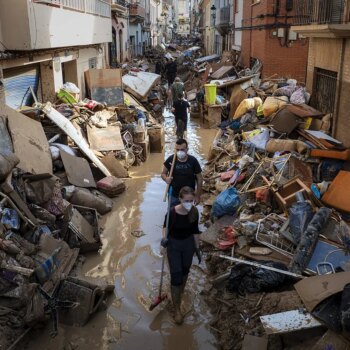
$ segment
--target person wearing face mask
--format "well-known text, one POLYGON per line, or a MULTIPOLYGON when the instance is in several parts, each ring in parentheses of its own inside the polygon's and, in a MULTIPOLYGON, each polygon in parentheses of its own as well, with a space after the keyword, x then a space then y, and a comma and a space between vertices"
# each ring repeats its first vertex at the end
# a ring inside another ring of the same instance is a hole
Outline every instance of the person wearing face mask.
POLYGON ((161 241, 161 246, 167 250, 167 255, 169 264, 171 279, 171 295, 173 304, 175 311, 174 319, 177 324, 182 324, 183 320, 183 316, 181 312, 181 302, 188 276, 192 263, 194 253, 196 253, 199 264, 201 263, 201 252, 199 248, 199 234, 201 233, 198 226, 199 216, 198 210, 194 205, 195 193, 192 188, 186 186, 181 189, 179 195, 180 203, 171 209, 169 216, 168 233, 166 229, 167 214, 166 215, 163 228, 163 237, 161 241))
POLYGON ((180 139, 176 141, 175 149, 176 147, 176 157, 173 155, 169 156, 164 163, 163 170, 161 176, 164 181, 172 186, 171 208, 179 203, 179 195, 181 188, 187 186, 196 189, 194 203, 195 205, 199 204, 202 188, 203 179, 201 174, 202 170, 198 160, 193 156, 188 154, 188 142, 184 139, 180 139), (171 169, 172 163, 175 158, 175 163, 172 176, 170 178, 169 174, 171 169))

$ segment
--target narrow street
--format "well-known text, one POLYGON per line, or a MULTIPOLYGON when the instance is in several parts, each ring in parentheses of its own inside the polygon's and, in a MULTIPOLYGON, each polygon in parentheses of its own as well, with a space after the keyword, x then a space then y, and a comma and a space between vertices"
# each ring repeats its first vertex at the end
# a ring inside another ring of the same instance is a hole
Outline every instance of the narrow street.
MULTIPOLYGON (((148 311, 149 303, 157 296, 161 264, 161 258, 159 254, 159 244, 166 206, 163 200, 165 185, 160 176, 163 159, 172 153, 175 139, 172 114, 165 114, 166 140, 165 154, 151 154, 149 160, 141 166, 132 168, 130 172, 131 179, 127 181, 128 190, 116 199, 113 211, 104 217, 103 247, 98 254, 88 256, 83 272, 91 277, 104 277, 115 282, 116 290, 106 313, 97 313, 85 327, 79 328, 65 327, 60 324, 58 338, 50 339, 48 329, 38 332, 38 336, 34 335, 27 348, 28 350, 45 349, 49 350, 78 349, 145 349, 184 349, 216 349, 214 336, 206 324, 210 321, 211 315, 200 294, 205 285, 205 276, 202 271, 204 264, 198 269, 195 257, 185 297, 186 310, 188 312, 184 325, 180 327, 175 325, 167 308, 167 300, 152 312, 148 311), (131 233, 136 230, 142 230, 145 235, 136 239, 131 233)), ((190 151, 203 164, 216 129, 203 129, 196 121, 190 121, 188 135, 190 151)), ((164 286, 168 287, 168 275, 164 286)))

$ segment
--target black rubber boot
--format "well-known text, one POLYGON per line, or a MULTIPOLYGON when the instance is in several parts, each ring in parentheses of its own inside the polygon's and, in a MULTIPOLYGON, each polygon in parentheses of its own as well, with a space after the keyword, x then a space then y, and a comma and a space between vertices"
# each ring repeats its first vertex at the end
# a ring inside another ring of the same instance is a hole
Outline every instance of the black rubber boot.
POLYGON ((182 288, 182 286, 171 286, 171 291, 172 301, 174 306, 175 312, 174 318, 175 322, 177 325, 181 325, 183 322, 183 315, 182 317, 180 306, 181 306, 182 288))

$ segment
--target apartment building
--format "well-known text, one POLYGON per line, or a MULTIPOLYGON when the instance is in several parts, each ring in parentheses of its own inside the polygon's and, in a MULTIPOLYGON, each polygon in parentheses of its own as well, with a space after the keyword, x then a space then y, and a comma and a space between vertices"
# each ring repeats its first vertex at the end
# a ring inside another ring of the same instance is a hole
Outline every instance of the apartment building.
POLYGON ((333 136, 343 142, 346 147, 350 147, 350 138, 347 136, 350 129, 350 119, 349 115, 350 105, 350 15, 350 0, 310 0, 306 1, 298 0, 294 0, 296 15, 293 22, 292 30, 300 35, 309 38, 310 45, 307 63, 307 76, 306 83, 308 90, 312 92, 312 97, 311 104, 316 108, 326 113, 333 114, 332 130, 333 136))
POLYGON ((129 7, 129 40, 131 53, 131 57, 135 57, 143 55, 145 48, 151 45, 151 29, 150 0, 131 0, 128 5, 129 7))
POLYGON ((177 24, 177 33, 179 36, 186 37, 190 35, 190 31, 191 27, 190 22, 190 9, 191 1, 189 0, 177 0, 177 6, 175 19, 177 24))
POLYGON ((55 99, 55 95, 65 82, 73 82, 80 88, 82 96, 85 96, 85 87, 84 72, 91 68, 104 68, 108 62, 108 44, 111 40, 111 5, 109 0, 0 0, 0 69, 3 75, 2 81, 5 103, 14 108, 18 108, 23 104, 30 104, 33 100, 28 88, 32 86, 39 99, 46 101, 55 99))
POLYGON ((109 45, 109 62, 111 67, 116 67, 117 65, 126 61, 129 59, 128 32, 129 21, 128 4, 125 0, 112 0, 111 8, 112 10, 112 41, 109 45))
POLYGON ((274 75, 293 78, 305 83, 308 51, 308 40, 291 29, 296 11, 295 1, 285 0, 244 0, 242 23, 235 23, 235 31, 242 31, 242 43, 241 47, 242 61, 245 66, 251 66, 257 58, 263 63, 262 74, 263 77, 269 77, 274 75))

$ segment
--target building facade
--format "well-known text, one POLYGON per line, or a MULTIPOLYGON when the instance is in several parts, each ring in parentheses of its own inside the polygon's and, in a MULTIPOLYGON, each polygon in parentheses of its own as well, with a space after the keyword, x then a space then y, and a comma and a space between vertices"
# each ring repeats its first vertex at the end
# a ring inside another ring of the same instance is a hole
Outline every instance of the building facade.
POLYGON ((243 65, 249 67, 258 59, 263 63, 262 73, 262 77, 270 77, 274 75, 293 78, 301 82, 305 82, 308 52, 308 40, 295 32, 291 28, 296 11, 295 1, 283 0, 244 0, 242 23, 234 23, 234 32, 241 31, 242 35, 241 56, 243 65))
POLYGON ((143 55, 145 48, 151 45, 151 31, 150 8, 150 0, 131 0, 129 4, 129 36, 130 54, 132 58, 143 55))
POLYGON ((129 60, 129 48, 128 41, 129 23, 129 19, 127 3, 125 0, 113 0, 112 3, 112 41, 109 45, 109 63, 111 67, 117 67, 119 64, 129 60))
POLYGON ((73 82, 80 88, 82 97, 85 97, 85 85, 84 72, 91 68, 102 68, 109 64, 108 43, 112 42, 111 19, 111 6, 109 1, 103 0, 93 0, 89 2, 58 0, 53 1, 21 0, 0 0, 0 68, 3 74, 2 83, 5 96, 5 101, 10 107, 17 108, 24 104, 29 104, 33 101, 28 87, 33 88, 39 99, 43 101, 54 101, 57 92, 65 82, 73 82))
POLYGON ((177 26, 177 34, 182 37, 188 37, 190 34, 191 25, 190 24, 190 15, 191 1, 187 0, 177 0, 177 7, 176 12, 175 19, 177 26))
POLYGON ((348 131, 350 127, 350 119, 348 113, 350 109, 350 21, 349 13, 350 11, 350 0, 331 0, 327 1, 315 0, 306 2, 300 0, 296 0, 294 5, 296 6, 296 16, 292 30, 310 39, 310 45, 308 57, 306 86, 310 92, 312 92, 311 104, 316 108, 323 112, 332 114, 332 135, 343 142, 346 147, 350 147, 350 140, 348 136, 348 131))

